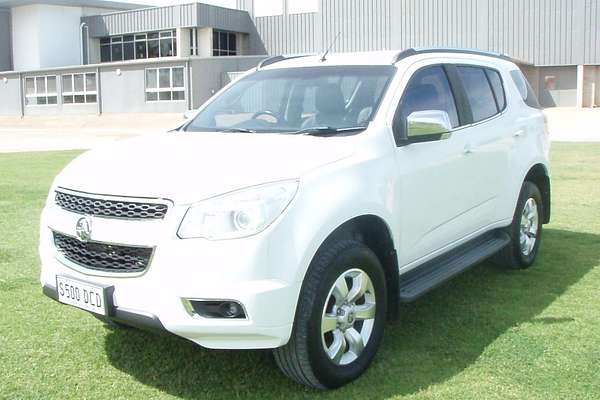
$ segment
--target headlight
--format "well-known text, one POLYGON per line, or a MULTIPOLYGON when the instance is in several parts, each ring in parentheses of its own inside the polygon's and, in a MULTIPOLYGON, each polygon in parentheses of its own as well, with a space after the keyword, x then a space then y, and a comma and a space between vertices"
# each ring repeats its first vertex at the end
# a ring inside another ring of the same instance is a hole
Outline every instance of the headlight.
POLYGON ((178 236, 183 239, 192 238, 204 238, 212 240, 230 239, 246 237, 262 232, 279 217, 290 203, 296 193, 298 186, 298 181, 293 180, 274 183, 247 188, 203 201, 190 206, 183 219, 178 231, 178 236))

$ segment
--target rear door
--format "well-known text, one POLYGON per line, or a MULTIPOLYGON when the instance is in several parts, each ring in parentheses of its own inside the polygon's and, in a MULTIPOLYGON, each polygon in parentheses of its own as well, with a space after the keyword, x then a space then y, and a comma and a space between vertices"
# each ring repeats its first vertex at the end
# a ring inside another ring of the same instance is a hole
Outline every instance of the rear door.
POLYGON ((500 213, 498 209, 499 197, 507 181, 508 153, 510 146, 510 127, 500 117, 504 111, 506 102, 501 78, 492 70, 485 69, 479 66, 445 63, 422 66, 413 72, 404 90, 394 117, 393 128, 397 143, 398 195, 401 201, 397 227, 401 237, 399 249, 403 266, 431 257, 448 249, 460 241, 483 231, 498 220, 500 213), (449 132, 419 143, 402 143, 402 136, 406 134, 407 118, 413 111, 440 110, 448 114, 451 124, 449 132))
POLYGON ((467 233, 475 233, 503 219, 501 203, 502 194, 506 191, 509 177, 509 158, 512 140, 513 122, 504 117, 506 106, 506 100, 502 78, 497 70, 479 65, 463 65, 450 66, 450 77, 458 81, 454 84, 462 90, 471 115, 471 123, 455 133, 457 137, 461 137, 465 141, 461 159, 460 178, 468 181, 468 192, 472 199, 471 206, 462 219, 467 233))

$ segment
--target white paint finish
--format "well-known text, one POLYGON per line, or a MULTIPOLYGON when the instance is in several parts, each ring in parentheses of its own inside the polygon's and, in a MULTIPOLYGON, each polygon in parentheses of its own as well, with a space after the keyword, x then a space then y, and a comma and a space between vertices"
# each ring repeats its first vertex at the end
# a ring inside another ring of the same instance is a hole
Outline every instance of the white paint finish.
MULTIPOLYGON (((114 285, 116 305, 157 315, 167 330, 207 347, 228 348, 255 348, 276 347, 288 341, 300 287, 312 258, 327 237, 342 224, 357 216, 372 215, 381 218, 392 234, 401 271, 408 270, 463 243, 481 233, 510 224, 525 174, 536 163, 548 164, 548 141, 541 111, 525 106, 508 74, 517 66, 504 60, 489 57, 438 53, 413 56, 397 63, 398 71, 376 115, 364 132, 356 135, 329 137, 298 135, 191 132, 171 133, 147 136, 95 150, 78 157, 55 179, 55 185, 92 193, 171 199, 174 205, 165 219, 152 224, 97 218, 94 240, 157 247, 150 270, 143 277, 127 279, 94 276, 71 270, 55 260, 49 227, 73 235, 75 216, 48 202, 41 218, 42 283, 53 284, 56 275, 66 273, 91 283, 114 285), (453 132, 450 139, 395 147, 391 121, 409 77, 417 65, 443 63, 483 64, 501 71, 507 92, 507 110, 498 116, 453 132), (299 180, 298 190, 288 207, 265 230, 240 240, 178 240, 177 231, 190 204, 247 187, 281 180, 299 180), (191 318, 181 305, 181 298, 235 299, 241 301, 251 317, 243 322, 191 318), (471 144, 474 154, 464 155, 464 145, 471 144), (218 268, 201 268, 213 265, 219 259, 218 268)), ((354 63, 389 64, 390 53, 333 55, 324 64, 311 57, 273 64, 268 69, 322 65, 334 67, 354 63)), ((144 83, 139 71, 130 71, 131 88, 122 83, 128 71, 124 67, 122 78, 105 71, 102 80, 129 93, 144 83)), ((222 70, 240 71, 239 60, 223 61, 212 59, 192 74, 211 76, 210 65, 222 70)), ((199 86, 216 83, 197 80, 199 86)), ((123 93, 111 93, 124 98, 123 93)))

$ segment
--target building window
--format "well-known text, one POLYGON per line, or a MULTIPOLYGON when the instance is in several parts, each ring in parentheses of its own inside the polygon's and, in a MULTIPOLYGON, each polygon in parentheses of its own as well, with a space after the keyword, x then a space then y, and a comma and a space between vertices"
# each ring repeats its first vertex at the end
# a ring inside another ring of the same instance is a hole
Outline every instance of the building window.
POLYGON ((177 42, 175 30, 167 30, 169 31, 153 32, 140 34, 119 36, 100 38, 101 58, 101 62, 110 62, 125 61, 137 59, 141 59, 177 56, 177 42))
POLYGON ((185 101, 184 67, 169 67, 167 68, 154 68, 146 69, 146 76, 145 93, 147 102, 164 101, 185 101))
POLYGON ((26 105, 57 105, 57 76, 38 76, 36 77, 25 77, 25 101, 26 105))
POLYGON ((237 55, 237 36, 235 33, 213 30, 213 56, 233 56, 237 55))
POLYGON ((97 84, 96 73, 79 73, 77 74, 67 74, 62 76, 63 104, 72 104, 97 103, 97 84))

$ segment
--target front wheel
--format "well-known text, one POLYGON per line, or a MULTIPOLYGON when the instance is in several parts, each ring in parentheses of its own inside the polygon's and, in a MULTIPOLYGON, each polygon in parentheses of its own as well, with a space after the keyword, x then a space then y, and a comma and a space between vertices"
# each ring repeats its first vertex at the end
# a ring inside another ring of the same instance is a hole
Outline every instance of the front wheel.
POLYGON ((535 261, 538 252, 542 237, 542 226, 544 206, 539 188, 532 182, 526 181, 523 185, 514 215, 512 224, 509 228, 509 232, 511 240, 510 244, 496 255, 495 261, 498 265, 513 269, 524 269, 530 267, 535 261))
POLYGON ((275 360, 282 371, 290 378, 302 384, 319 389, 334 388, 341 386, 357 378, 367 369, 379 346, 383 333, 386 311, 386 289, 383 269, 376 255, 362 243, 354 240, 340 240, 330 244, 320 251, 311 264, 301 291, 292 335, 287 345, 274 350, 275 360))

